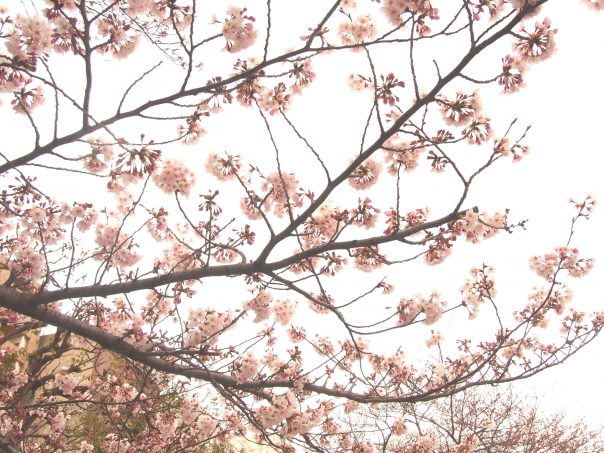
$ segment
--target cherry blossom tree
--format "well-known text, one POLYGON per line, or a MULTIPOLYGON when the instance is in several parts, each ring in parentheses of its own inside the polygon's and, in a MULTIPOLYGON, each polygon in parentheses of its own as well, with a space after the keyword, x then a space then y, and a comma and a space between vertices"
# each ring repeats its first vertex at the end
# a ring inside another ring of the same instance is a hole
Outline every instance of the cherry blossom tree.
MULTIPOLYGON (((591 197, 572 202, 576 210, 565 244, 527 260, 541 283, 518 307, 498 298, 493 264, 476 263, 452 292, 439 289, 437 276, 428 292, 407 291, 416 272, 435 274, 460 249, 524 227, 526 221, 495 207, 473 190, 478 179, 526 156, 528 126, 513 118, 499 131, 491 117, 497 113, 480 101, 487 89, 521 97, 526 71, 555 53, 556 27, 547 17, 548 0, 348 0, 307 2, 305 13, 285 1, 248 2, 248 7, 213 5, 192 0, 34 0, 29 4, 0 7, 0 94, 7 125, 1 150, 0 263, 5 275, 0 291, 3 325, 8 329, 1 342, 54 325, 53 340, 17 368, 15 354, 3 349, 0 437, 8 449, 30 451, 202 451, 244 436, 282 451, 374 451, 380 438, 357 442, 338 418, 348 405, 415 404, 450 398, 469 389, 527 378, 564 361, 594 339, 604 324, 604 313, 589 315, 573 308, 569 280, 585 275, 594 264, 571 244, 578 223, 589 218, 595 203, 591 197), (82 378, 94 357, 110 354, 120 366, 95 371, 94 377, 82 378), (79 416, 103 428, 93 434, 72 428, 79 416), (220 410, 210 411, 199 399, 208 393, 220 410), (442 331, 444 319, 456 320, 457 329, 442 331), (327 111, 330 121, 311 121, 327 111)), ((403 426, 394 422, 390 431, 402 434, 403 426)), ((599 11, 603 2, 582 2, 599 11)))
POLYGON ((429 449, 436 452, 521 452, 526 453, 549 452, 571 452, 575 453, 601 451, 604 447, 601 431, 590 429, 582 420, 570 422, 560 413, 547 416, 541 415, 542 410, 537 399, 516 394, 510 386, 489 391, 474 388, 445 398, 424 403, 406 404, 393 404, 377 407, 362 407, 356 404, 348 404, 343 422, 349 426, 350 431, 360 444, 369 439, 382 439, 378 446, 380 451, 405 452, 420 452, 429 449))

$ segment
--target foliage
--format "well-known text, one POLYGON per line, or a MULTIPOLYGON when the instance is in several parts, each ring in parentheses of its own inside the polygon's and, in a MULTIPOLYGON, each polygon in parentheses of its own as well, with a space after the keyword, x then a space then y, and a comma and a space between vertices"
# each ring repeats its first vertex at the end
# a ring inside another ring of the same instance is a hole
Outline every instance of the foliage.
POLYGON ((536 453, 541 452, 576 453, 602 451, 604 443, 601 431, 591 429, 582 421, 567 422, 568 417, 560 413, 545 416, 536 398, 515 394, 510 386, 490 390, 474 388, 439 400, 412 404, 392 404, 376 407, 349 407, 344 421, 353 433, 357 431, 356 442, 361 443, 369 437, 366 433, 372 433, 373 439, 380 439, 378 447, 381 451, 400 452, 422 452, 427 444, 435 452, 480 452, 503 453, 509 452, 536 453), (392 435, 390 427, 398 427, 397 435, 392 435))
MULTIPOLYGON (((0 302, 3 346, 23 334, 34 347, 24 360, 27 369, 16 369, 10 352, 0 351, 3 385, 0 391, 0 441, 13 451, 108 451, 151 452, 226 449, 235 438, 246 438, 281 451, 374 451, 381 440, 370 436, 358 441, 338 418, 351 404, 420 406, 429 400, 452 400, 476 387, 523 379, 563 362, 598 336, 604 322, 604 313, 587 314, 573 308, 569 280, 586 275, 594 264, 571 245, 578 222, 589 218, 595 203, 591 197, 572 202, 575 212, 566 244, 528 260, 542 283, 517 307, 500 300, 492 266, 485 264, 473 267, 459 292, 435 288, 456 250, 526 226, 508 210, 495 208, 475 188, 476 182, 508 161, 520 162, 528 152, 527 127, 510 118, 502 130, 480 95, 494 89, 516 97, 523 87, 527 70, 554 54, 557 30, 546 16, 548 0, 350 0, 305 2, 303 17, 288 1, 250 2, 249 8, 188 0, 34 0, 0 8, 0 90, 7 127, 0 152, 0 302), (413 289, 415 276, 430 274, 431 289, 413 289), (42 324, 56 328, 49 337, 32 335, 42 324), (457 328, 442 332, 443 321, 454 321, 457 328), (201 395, 217 398, 214 406, 206 404, 201 395)), ((419 429, 410 439, 427 452, 446 440, 423 443, 419 429)), ((387 437, 404 434, 401 422, 385 428, 387 437)), ((583 1, 597 11, 604 7, 601 0, 583 1)))

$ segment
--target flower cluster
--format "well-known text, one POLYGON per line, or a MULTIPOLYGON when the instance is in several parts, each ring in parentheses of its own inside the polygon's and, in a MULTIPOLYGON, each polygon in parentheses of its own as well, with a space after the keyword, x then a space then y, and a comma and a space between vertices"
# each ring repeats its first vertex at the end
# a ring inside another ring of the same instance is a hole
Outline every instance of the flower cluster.
POLYGON ((502 86, 505 93, 512 93, 524 86, 524 80, 521 72, 524 70, 524 65, 515 58, 507 54, 502 60, 502 71, 497 80, 498 84, 502 86))
POLYGON ((224 158, 214 153, 211 153, 208 157, 205 168, 211 174, 220 180, 234 179, 241 167, 241 164, 239 155, 234 155, 226 154, 224 158))
POLYGON ((469 319, 473 319, 478 315, 479 306, 487 300, 494 298, 497 292, 494 279, 492 277, 494 271, 492 267, 484 266, 481 268, 475 268, 471 269, 471 276, 464 284, 460 290, 462 297, 462 303, 469 310, 469 319))
POLYGON ((163 162, 162 169, 154 175, 154 182, 161 190, 167 193, 177 192, 182 193, 185 197, 189 196, 191 189, 195 183, 195 175, 183 162, 176 160, 167 160, 163 162))
POLYGON ((298 181, 294 174, 284 173, 275 173, 268 176, 264 181, 262 185, 262 190, 269 193, 266 198, 266 203, 273 208, 273 212, 279 217, 284 215, 287 211, 293 207, 297 207, 301 206, 301 200, 299 194, 297 193, 298 181))
POLYGON ((283 325, 287 325, 293 317, 295 313, 296 308, 296 304, 293 302, 285 299, 281 299, 276 301, 273 305, 273 312, 276 320, 283 325))
POLYGON ((382 266, 385 262, 385 258, 380 254, 377 246, 371 246, 369 247, 365 247, 353 249, 351 252, 352 257, 354 258, 355 266, 359 269, 365 272, 369 272, 382 266))
POLYGON ((13 32, 5 41, 6 50, 18 61, 25 63, 31 68, 35 68, 36 60, 41 57, 50 50, 53 30, 48 22, 43 17, 36 15, 25 17, 18 14, 13 22, 14 28, 13 32))
POLYGON ((58 388, 64 395, 71 396, 81 379, 77 375, 73 374, 55 374, 54 384, 55 388, 58 388))
POLYGON ((341 218, 340 214, 337 210, 330 207, 329 205, 324 204, 319 208, 318 213, 308 218, 304 225, 304 234, 303 239, 306 246, 314 246, 323 244, 332 239, 338 230, 338 219, 341 218))
POLYGON ((400 384, 406 382, 412 377, 414 370, 412 366, 408 364, 402 351, 398 350, 395 354, 385 357, 378 355, 371 355, 369 360, 373 369, 377 372, 384 373, 391 378, 397 383, 400 384))
POLYGON ((494 144, 494 151, 507 157, 512 156, 513 162, 517 162, 523 159, 529 152, 529 148, 517 142, 510 144, 508 137, 503 138, 495 141, 494 144))
POLYGON ((207 309, 200 308, 191 311, 189 315, 189 329, 190 327, 188 345, 198 345, 203 341, 213 345, 217 343, 219 334, 228 329, 233 322, 234 318, 233 314, 229 312, 218 312, 212 309, 207 309))
POLYGON ((414 13, 419 13, 418 17, 428 16, 432 18, 438 18, 438 10, 432 7, 429 0, 384 0, 382 8, 382 11, 391 24, 398 27, 403 21, 403 14, 407 12, 414 13))
POLYGON ((105 143, 99 139, 91 139, 89 142, 91 149, 91 153, 84 157, 84 168, 93 173, 98 173, 106 169, 112 160, 113 156, 113 149, 111 145, 105 143))
POLYGON ((468 124, 474 118, 480 115, 482 107, 477 91, 469 94, 458 92, 454 99, 449 99, 443 96, 439 97, 438 102, 440 106, 444 119, 447 124, 455 126, 468 124))
POLYGON ((360 190, 366 189, 376 184, 382 168, 378 162, 372 159, 368 159, 356 167, 351 173, 348 179, 349 184, 355 189, 360 190))
POLYGON ((497 213, 491 216, 484 213, 479 215, 478 213, 472 210, 468 210, 465 214, 463 218, 458 221, 455 226, 457 232, 466 236, 466 240, 473 243, 476 243, 494 236, 502 229, 505 229, 507 225, 507 218, 505 214, 497 213))
POLYGON ((134 250, 134 244, 126 233, 119 231, 119 227, 107 225, 97 225, 95 235, 95 241, 99 248, 97 253, 94 258, 98 260, 103 260, 118 266, 123 269, 132 266, 138 262, 141 258, 134 250))
POLYGON ((267 428, 275 426, 296 413, 298 409, 298 403, 293 391, 287 391, 285 394, 273 397, 271 406, 263 406, 258 409, 256 415, 261 425, 267 428))
POLYGON ((405 419, 402 417, 398 417, 400 418, 395 419, 391 426, 391 430, 393 434, 399 436, 404 434, 407 432, 407 428, 405 419))
POLYGON ((541 61, 551 56, 555 49, 555 44, 554 37, 557 30, 552 28, 550 20, 546 18, 543 22, 536 22, 533 31, 528 31, 524 26, 518 34, 517 32, 518 37, 515 43, 515 49, 520 58, 524 61, 531 62, 541 61))
POLYGON ((398 321, 399 325, 406 325, 415 321, 418 315, 423 311, 425 315, 424 323, 429 324, 433 324, 439 320, 447 305, 447 301, 440 301, 440 293, 434 291, 427 299, 420 295, 409 298, 402 298, 397 308, 398 314, 398 321))
POLYGON ((254 28, 255 17, 246 15, 247 8, 240 9, 233 6, 227 10, 227 17, 224 22, 222 30, 222 34, 226 41, 226 51, 233 53, 239 52, 253 45, 257 38, 257 32, 254 28))
POLYGON ((530 258, 529 263, 531 269, 538 275, 549 281, 553 281, 559 269, 563 269, 567 270, 570 276, 577 277, 581 277, 587 274, 593 268, 593 260, 589 258, 579 258, 579 254, 578 249, 566 247, 557 247, 554 252, 546 254, 542 256, 537 256, 530 258))
POLYGON ((583 3, 596 10, 604 10, 604 0, 583 0, 583 3))
POLYGON ((113 13, 109 13, 96 22, 100 36, 107 38, 105 44, 101 46, 101 50, 106 53, 110 53, 114 57, 118 59, 124 59, 131 55, 139 44, 140 35, 133 33, 133 29, 124 19, 113 13))
POLYGON ((251 379, 258 372, 259 366, 259 361, 250 353, 248 353, 233 363, 233 373, 238 383, 242 383, 246 381, 251 379))
POLYGON ((377 32, 375 24, 371 16, 367 14, 365 14, 358 17, 354 20, 351 20, 341 23, 338 29, 341 41, 345 45, 355 45, 375 39, 377 32))
POLYGON ((520 322, 530 322, 531 325, 543 328, 547 326, 548 320, 546 316, 551 309, 560 316, 564 311, 572 299, 573 295, 571 288, 561 285, 558 289, 552 290, 548 288, 536 288, 529 294, 529 302, 522 310, 515 313, 516 320, 520 322))
POLYGON ((260 291, 254 298, 244 303, 243 307, 247 310, 251 310, 255 313, 255 317, 253 321, 257 323, 265 320, 269 318, 271 311, 272 298, 271 294, 265 291, 260 291))
POLYGON ((282 82, 280 82, 271 89, 266 87, 260 87, 257 99, 258 105, 265 111, 272 115, 274 115, 281 111, 286 110, 289 106, 291 96, 288 92, 287 86, 282 82))

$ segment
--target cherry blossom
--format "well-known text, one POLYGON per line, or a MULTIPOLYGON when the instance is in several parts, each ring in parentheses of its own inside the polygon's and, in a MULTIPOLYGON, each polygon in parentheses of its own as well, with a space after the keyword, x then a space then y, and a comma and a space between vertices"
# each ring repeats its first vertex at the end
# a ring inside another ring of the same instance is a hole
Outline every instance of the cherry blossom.
POLYGON ((240 9, 232 7, 227 10, 227 19, 225 19, 222 31, 224 37, 227 42, 226 49, 231 53, 239 52, 253 45, 257 38, 257 33, 254 29, 254 17, 246 15, 247 8, 240 9))
MULTIPOLYGON (((482 387, 519 380, 560 364, 594 340, 604 326, 604 315, 586 313, 574 285, 596 265, 578 251, 576 240, 596 205, 592 197, 570 201, 576 211, 563 244, 528 259, 537 284, 522 300, 497 279, 492 265, 506 260, 482 243, 495 237, 516 254, 516 231, 527 223, 492 191, 508 197, 513 191, 496 181, 516 181, 513 173, 529 151, 539 153, 523 117, 505 119, 493 95, 517 92, 528 81, 526 70, 554 54, 557 39, 572 39, 556 32, 545 1, 470 0, 458 3, 423 0, 347 1, 304 5, 308 18, 286 2, 214 5, 193 0, 44 1, 0 6, 0 89, 6 120, 0 177, 0 383, 0 443, 20 451, 223 451, 244 439, 285 452, 474 451, 496 430, 479 416, 473 430, 457 429, 453 402, 482 387), (455 435, 443 433, 431 406, 449 401, 455 435)), ((592 9, 602 9, 602 1, 585 1, 592 9)))
POLYGON ((190 194, 191 190, 195 183, 195 176, 182 161, 174 160, 165 160, 162 164, 162 168, 154 176, 154 182, 161 190, 167 193, 172 193, 176 192, 181 193, 187 198, 190 194))

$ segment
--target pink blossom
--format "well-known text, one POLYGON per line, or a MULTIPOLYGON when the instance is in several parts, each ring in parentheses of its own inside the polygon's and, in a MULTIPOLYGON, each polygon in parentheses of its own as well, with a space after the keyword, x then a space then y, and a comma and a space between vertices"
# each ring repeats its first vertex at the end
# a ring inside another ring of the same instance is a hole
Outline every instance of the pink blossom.
POLYGON ((96 225, 95 243, 99 246, 98 254, 94 256, 96 260, 106 260, 122 268, 130 267, 137 263, 142 258, 134 250, 134 245, 131 239, 123 232, 119 232, 118 238, 118 228, 114 226, 104 225, 96 225))
POLYGON ((257 418, 264 427, 269 428, 276 425, 286 419, 294 415, 297 411, 298 403, 293 392, 288 390, 285 394, 273 397, 272 404, 271 406, 263 406, 258 409, 257 414, 257 418))
POLYGON ((584 3, 588 6, 596 10, 603 10, 604 8, 604 0, 583 0, 583 4, 584 3))
POLYGON ((395 26, 399 26, 402 22, 402 15, 406 12, 412 12, 416 11, 419 7, 422 0, 384 0, 382 10, 385 15, 391 24, 395 26))
POLYGON ((531 33, 524 26, 521 30, 515 43, 515 49, 521 59, 528 62, 533 62, 542 60, 551 56, 555 49, 555 44, 554 37, 557 30, 552 28, 550 19, 546 18, 541 22, 535 22, 534 29, 531 33))
POLYGON ((539 275, 549 281, 553 280, 554 276, 558 269, 566 269, 571 277, 581 277, 587 274, 593 268, 593 260, 588 258, 579 258, 578 251, 576 248, 562 247, 557 247, 553 253, 549 253, 542 256, 537 256, 530 258, 529 263, 532 270, 539 275))
POLYGON ((497 293, 495 282, 492 276, 494 271, 492 267, 484 266, 485 267, 471 269, 471 276, 464 284, 460 290, 462 294, 462 302, 469 312, 469 319, 474 319, 478 313, 481 304, 495 297, 497 293))
POLYGON ((373 83, 366 78, 358 74, 349 74, 348 79, 347 77, 347 82, 350 88, 354 91, 360 92, 365 89, 373 87, 373 83))
POLYGON ((425 315, 425 323, 429 325, 434 323, 438 321, 447 305, 447 302, 443 301, 440 301, 440 294, 434 291, 428 299, 420 299, 420 305, 425 315))
POLYGON ((376 453, 377 450, 376 450, 374 445, 367 441, 358 441, 360 442, 355 442, 352 446, 352 450, 350 450, 354 453, 376 453))
POLYGON ((294 315, 296 309, 296 305, 295 303, 285 299, 277 300, 273 305, 273 312, 277 321, 279 321, 282 325, 286 325, 290 322, 294 315))
POLYGON ((13 394, 29 382, 29 377, 27 373, 18 373, 13 371, 10 381, 10 385, 6 387, 6 391, 10 394, 13 394))
POLYGON ((385 258, 380 254, 377 246, 372 246, 370 247, 366 247, 354 249, 351 252, 355 263, 355 267, 365 272, 370 272, 382 266, 385 262, 385 258))
POLYGON ((371 16, 367 14, 359 16, 354 20, 347 21, 340 24, 338 31, 342 42, 345 45, 353 45, 360 44, 364 42, 371 41, 377 37, 377 30, 374 22, 371 16))
POLYGON ((259 89, 258 104, 262 109, 272 115, 274 115, 283 110, 288 110, 290 99, 290 94, 288 94, 286 86, 282 81, 272 88, 262 87, 259 89))
POLYGON ((33 245, 31 244, 28 246, 20 247, 15 250, 14 256, 14 260, 9 262, 10 269, 18 273, 22 279, 30 281, 35 281, 47 274, 47 269, 44 254, 34 250, 33 245))
POLYGON ((232 7, 227 10, 227 17, 224 22, 222 30, 223 35, 227 43, 226 50, 232 53, 239 52, 253 45, 257 38, 257 33, 254 29, 254 24, 255 18, 245 14, 246 8, 241 9, 232 7))
POLYGON ((466 94, 458 92, 455 99, 448 99, 442 95, 439 99, 439 104, 446 123, 450 125, 461 125, 468 124, 471 120, 473 118, 480 115, 482 107, 477 91, 471 94, 466 94))
POLYGON ((196 144, 202 136, 206 135, 207 131, 202 127, 200 119, 203 115, 208 115, 207 111, 205 114, 197 113, 186 119, 186 125, 182 125, 182 124, 178 126, 178 134, 185 144, 190 145, 196 144))
POLYGON ((269 193, 265 201, 273 208, 273 212, 280 217, 289 209, 301 206, 301 201, 297 193, 298 181, 294 174, 286 173, 273 173, 264 180, 262 186, 262 190, 269 193))
POLYGON ((350 212, 350 219, 352 220, 352 224, 359 226, 363 226, 365 229, 369 229, 373 227, 377 220, 380 209, 376 208, 372 205, 371 199, 367 198, 363 200, 359 198, 357 207, 350 212))
POLYGON ((247 353, 240 359, 233 363, 234 370, 233 373, 238 383, 242 383, 249 380, 255 376, 259 368, 259 362, 251 353, 247 353))
POLYGON ((529 149, 527 146, 521 145, 517 142, 510 146, 509 140, 505 137, 495 141, 493 147, 495 152, 499 153, 507 157, 512 157, 513 162, 517 162, 523 159, 527 155, 529 154, 529 149))
POLYGON ((127 10, 128 14, 134 16, 143 15, 149 13, 153 9, 154 5, 153 0, 128 0, 128 6, 127 10))
POLYGON ((293 86, 291 86, 291 92, 297 94, 301 93, 302 89, 308 87, 312 83, 316 76, 313 70, 312 64, 312 60, 310 58, 306 58, 301 61, 293 61, 293 68, 290 73, 290 78, 292 75, 295 81, 293 86))
POLYGON ((241 199, 240 204, 241 209, 244 215, 251 220, 255 220, 261 218, 260 207, 260 202, 263 200, 254 192, 249 190, 249 195, 241 199))
POLYGON ((28 61, 31 56, 38 58, 44 53, 48 51, 51 45, 52 29, 43 16, 39 15, 34 15, 26 17, 18 14, 15 19, 15 32, 9 36, 5 43, 6 48, 13 56, 22 61, 28 61))
POLYGON ((48 417, 52 431, 58 432, 62 431, 71 416, 67 415, 63 412, 59 412, 53 416, 48 416, 48 417))
POLYGON ((327 204, 323 204, 319 209, 317 213, 307 219, 304 224, 304 234, 303 238, 304 242, 307 246, 314 246, 328 242, 336 233, 338 229, 338 210, 333 208, 327 204))
POLYGON ((191 329, 196 329, 200 334, 197 338, 197 342, 188 342, 192 345, 199 344, 202 338, 212 344, 216 344, 218 341, 219 334, 223 332, 230 327, 233 321, 234 317, 231 312, 219 312, 212 309, 205 309, 200 309, 191 310, 189 317, 189 325, 191 329))
POLYGON ((467 141, 471 144, 480 144, 489 139, 489 135, 491 130, 490 119, 482 116, 480 116, 473 119, 467 127, 462 132, 467 141))
POLYGON ((432 331, 430 338, 426 341, 426 345, 429 347, 433 347, 438 345, 442 342, 443 338, 443 336, 442 332, 436 331, 432 331))
POLYGON ((471 453, 475 451, 475 448, 479 445, 480 441, 479 437, 474 434, 470 434, 472 435, 465 436, 463 440, 456 448, 454 453, 471 453))
POLYGON ((80 443, 78 453, 93 453, 94 451, 94 445, 91 444, 84 440, 80 443))
POLYGON ((209 416, 205 414, 201 414, 197 419, 195 426, 198 431, 201 438, 207 439, 212 437, 218 426, 218 422, 209 416))
POLYGON ((403 417, 399 417, 394 420, 394 421, 391 426, 392 433, 395 435, 399 436, 404 434, 407 432, 407 428, 405 419, 403 417))
POLYGON ((58 374, 55 376, 54 383, 55 387, 59 389, 65 395, 71 396, 75 388, 78 384, 80 380, 76 375, 72 374, 58 374))
POLYGON ((401 140, 396 136, 393 136, 384 143, 383 148, 386 152, 386 160, 388 164, 388 174, 397 175, 400 170, 407 172, 410 172, 414 170, 418 167, 420 157, 426 146, 413 142, 405 142, 401 140))
POLYGON ((222 157, 212 152, 208 157, 205 168, 215 177, 220 180, 234 179, 241 167, 239 155, 232 155, 226 154, 226 157, 222 157))
POLYGON ((44 222, 45 219, 46 221, 47 215, 46 210, 43 209, 39 207, 35 207, 28 210, 28 215, 32 222, 37 223, 44 222))
POLYGON ((162 190, 167 193, 177 192, 181 193, 186 197, 190 196, 190 192, 195 183, 195 175, 183 162, 176 160, 167 160, 163 162, 161 171, 157 172, 153 178, 157 186, 162 190))
POLYGON ((90 139, 89 143, 91 147, 91 153, 84 158, 84 168, 94 173, 99 173, 107 168, 113 157, 113 151, 112 146, 104 143, 99 139, 90 139))
POLYGON ((254 322, 260 322, 265 320, 269 318, 271 312, 272 296, 268 293, 264 291, 260 291, 254 298, 244 303, 244 308, 247 310, 252 310, 255 314, 254 322))
POLYGON ((18 89, 14 91, 14 98, 11 103, 15 112, 24 114, 32 111, 44 103, 44 89, 42 84, 35 87, 32 87, 26 84, 22 84, 18 89))
POLYGON ((508 55, 502 59, 502 73, 497 79, 498 83, 502 86, 505 93, 512 93, 524 86, 524 80, 521 72, 524 70, 524 65, 515 58, 509 55, 508 55))
POLYGON ((101 47, 102 52, 111 53, 116 59, 124 59, 133 53, 137 46, 140 38, 139 35, 132 34, 133 28, 124 22, 124 20, 113 13, 109 13, 96 22, 99 34, 104 37, 107 37, 107 43, 101 47))
POLYGON ((368 188, 377 183, 379 175, 381 172, 382 167, 378 162, 372 159, 368 159, 359 165, 353 170, 348 179, 349 184, 354 188, 358 190, 363 190, 368 188))
POLYGON ((435 436, 430 434, 426 434, 417 438, 416 443, 417 447, 421 449, 422 453, 433 453, 436 448, 437 444, 437 440, 435 436))

